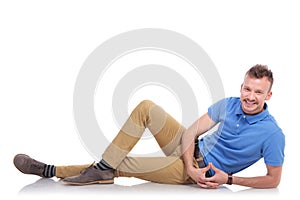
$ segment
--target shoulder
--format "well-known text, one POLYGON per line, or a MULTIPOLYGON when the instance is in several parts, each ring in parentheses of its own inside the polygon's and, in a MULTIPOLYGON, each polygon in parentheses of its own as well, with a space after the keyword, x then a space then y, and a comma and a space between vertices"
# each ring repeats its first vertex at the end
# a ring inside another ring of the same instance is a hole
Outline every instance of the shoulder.
POLYGON ((238 97, 229 97, 225 98, 225 100, 227 105, 232 105, 237 106, 235 105, 240 104, 240 98, 238 97))
POLYGON ((241 105, 240 98, 238 97, 226 97, 228 98, 224 98, 220 100, 219 100, 213 104, 210 108, 210 110, 214 110, 218 112, 230 112, 234 111, 238 109, 240 109, 240 103, 241 105))
POLYGON ((219 101, 219 105, 225 106, 223 107, 226 108, 227 112, 230 111, 236 110, 236 109, 240 108, 240 103, 241 105, 240 98, 238 97, 229 97, 225 98, 219 101))
POLYGON ((279 136, 280 137, 284 137, 284 134, 281 128, 278 124, 274 117, 270 114, 266 117, 266 121, 267 125, 266 127, 268 127, 268 132, 272 133, 270 134, 272 135, 274 134, 279 136))

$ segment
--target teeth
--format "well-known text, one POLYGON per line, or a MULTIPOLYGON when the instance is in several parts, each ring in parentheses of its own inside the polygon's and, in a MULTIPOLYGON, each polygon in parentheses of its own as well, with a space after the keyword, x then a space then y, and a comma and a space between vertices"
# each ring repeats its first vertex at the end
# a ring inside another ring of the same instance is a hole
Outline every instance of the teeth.
POLYGON ((251 102, 246 100, 246 103, 249 104, 254 104, 256 102, 251 102))

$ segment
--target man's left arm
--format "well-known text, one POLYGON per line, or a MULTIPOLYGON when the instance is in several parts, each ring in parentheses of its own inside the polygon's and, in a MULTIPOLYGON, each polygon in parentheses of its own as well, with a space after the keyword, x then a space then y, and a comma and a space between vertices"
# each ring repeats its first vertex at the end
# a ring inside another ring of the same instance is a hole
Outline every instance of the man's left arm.
MULTIPOLYGON (((266 165, 267 170, 267 174, 264 176, 250 177, 246 177, 232 176, 232 184, 233 184, 250 187, 255 188, 276 188, 279 184, 281 179, 282 167, 283 166, 274 166, 266 165)), ((226 184, 228 180, 228 174, 219 169, 218 169, 212 165, 212 169, 215 171, 215 175, 212 177, 206 179, 206 181, 215 182, 216 182, 221 185, 222 184, 226 184)))
POLYGON ((251 177, 241 177, 233 176, 233 178, 232 183, 235 184, 249 187, 256 188, 276 188, 279 184, 281 179, 282 167, 283 166, 272 166, 266 165, 267 169, 267 173, 265 176, 251 177))

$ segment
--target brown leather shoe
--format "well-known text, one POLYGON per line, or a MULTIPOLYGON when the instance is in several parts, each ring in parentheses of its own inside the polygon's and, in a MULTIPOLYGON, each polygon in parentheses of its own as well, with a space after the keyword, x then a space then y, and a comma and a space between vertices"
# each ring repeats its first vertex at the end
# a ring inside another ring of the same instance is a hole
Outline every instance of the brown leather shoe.
POLYGON ((43 174, 45 167, 46 164, 33 159, 27 155, 25 154, 17 154, 14 158, 13 162, 16 168, 20 171, 25 174, 32 174, 37 175, 41 177, 45 177, 43 174))
POLYGON ((98 184, 113 184, 114 182, 114 174, 113 169, 103 170, 95 169, 93 163, 92 165, 85 169, 80 173, 80 175, 69 177, 63 179, 63 183, 74 185, 79 185, 98 184))

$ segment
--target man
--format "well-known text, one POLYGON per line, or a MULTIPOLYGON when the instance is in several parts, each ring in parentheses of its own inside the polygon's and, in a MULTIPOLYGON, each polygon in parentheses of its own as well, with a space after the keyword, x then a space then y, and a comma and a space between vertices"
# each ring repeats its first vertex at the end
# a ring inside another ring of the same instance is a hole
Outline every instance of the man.
POLYGON ((265 101, 270 99, 272 95, 273 75, 266 65, 255 65, 246 72, 240 91, 240 98, 234 97, 222 99, 209 107, 208 112, 202 116, 186 129, 160 107, 148 100, 142 101, 133 111, 118 134, 104 152, 99 163, 88 165, 81 165, 61 166, 47 165, 24 154, 15 155, 14 161, 15 167, 25 174, 33 174, 49 178, 55 176, 63 179, 64 183, 77 185, 113 183, 115 177, 134 177, 158 183, 177 184, 197 184, 203 188, 217 188, 223 184, 234 184, 256 188, 273 188, 278 186, 280 182, 284 157, 285 137, 273 117, 269 114, 267 105, 265 101), (166 157, 129 157, 128 154, 141 137, 146 127, 151 131, 166 157), (252 165, 263 157, 267 171, 266 176, 248 177, 239 177, 234 174, 252 165), (211 134, 205 134, 214 127, 218 128, 211 134))

